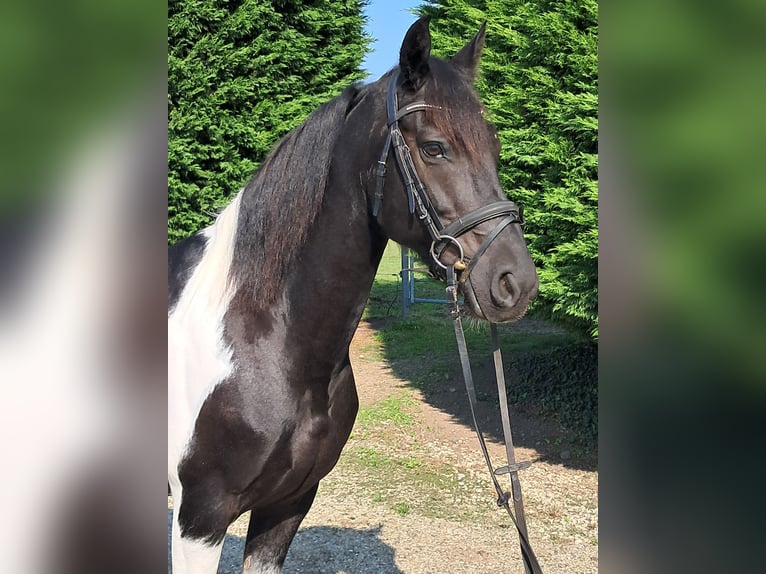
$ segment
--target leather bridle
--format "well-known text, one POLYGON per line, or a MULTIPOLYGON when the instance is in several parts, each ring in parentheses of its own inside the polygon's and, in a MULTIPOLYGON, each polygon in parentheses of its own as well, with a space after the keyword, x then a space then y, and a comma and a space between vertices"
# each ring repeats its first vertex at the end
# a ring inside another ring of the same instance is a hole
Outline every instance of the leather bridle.
POLYGON ((400 130, 398 123, 401 118, 412 113, 438 107, 428 104, 423 101, 416 101, 400 108, 398 106, 397 90, 401 83, 398 70, 394 70, 389 80, 387 98, 387 120, 388 134, 376 170, 376 187, 372 213, 374 218, 378 216, 382 201, 387 161, 391 147, 407 196, 409 213, 418 217, 432 241, 430 253, 435 263, 443 269, 447 268, 440 258, 445 249, 452 243, 458 249, 458 260, 453 264, 460 273, 460 282, 464 284, 479 259, 502 230, 514 223, 523 224, 522 210, 509 200, 503 200, 486 205, 458 218, 447 225, 443 225, 431 202, 425 186, 417 173, 410 151, 400 130), (480 224, 501 217, 503 217, 491 233, 490 232, 471 259, 466 258, 459 237, 480 224))
POLYGON ((542 570, 529 542, 518 472, 530 466, 529 462, 516 463, 512 439, 501 353, 496 326, 491 322, 492 343, 502 422, 508 465, 495 469, 490 459, 485 440, 476 416, 477 399, 461 320, 457 292, 458 282, 464 285, 479 259, 502 230, 514 223, 523 224, 522 209, 509 200, 495 202, 472 211, 444 226, 433 207, 425 187, 418 175, 409 149, 399 128, 398 121, 408 114, 436 107, 419 100, 398 109, 397 90, 401 82, 396 69, 389 80, 387 99, 388 134, 376 170, 377 181, 372 214, 376 219, 381 207, 388 155, 392 146, 396 163, 405 188, 410 216, 415 213, 432 240, 430 253, 435 263, 446 271, 447 289, 462 369, 475 431, 478 437, 482 453, 498 495, 497 504, 506 509, 519 534, 521 552, 526 574, 542 574, 542 570), (459 237, 479 225, 497 218, 502 218, 484 240, 472 258, 466 258, 459 237), (451 243, 458 249, 458 258, 451 265, 440 262, 441 255, 451 243), (496 477, 509 474, 511 485, 511 493, 504 491, 496 477), (509 506, 512 501, 515 515, 509 506))

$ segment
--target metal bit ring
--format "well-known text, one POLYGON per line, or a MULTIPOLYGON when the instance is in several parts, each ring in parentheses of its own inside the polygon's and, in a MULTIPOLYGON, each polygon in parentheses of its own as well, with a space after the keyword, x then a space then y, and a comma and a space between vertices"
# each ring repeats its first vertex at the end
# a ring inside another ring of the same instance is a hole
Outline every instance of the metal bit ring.
POLYGON ((433 241, 430 248, 430 254, 437 265, 446 270, 447 266, 442 263, 435 252, 436 243, 445 240, 453 244, 457 247, 459 253, 459 257, 453 266, 458 270, 465 269, 464 252, 461 244, 455 237, 447 235, 441 235, 439 238, 433 241), (459 267, 462 266, 462 269, 459 267))

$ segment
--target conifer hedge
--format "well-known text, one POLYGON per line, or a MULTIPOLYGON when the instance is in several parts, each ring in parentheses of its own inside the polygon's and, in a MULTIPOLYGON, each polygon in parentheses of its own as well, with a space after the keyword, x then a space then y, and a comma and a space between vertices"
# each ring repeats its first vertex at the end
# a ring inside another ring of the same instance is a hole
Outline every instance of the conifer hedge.
POLYGON ((540 294, 531 312, 571 326, 594 337, 598 336, 597 284, 598 250, 597 169, 598 104, 597 1, 593 0, 437 0, 421 6, 420 13, 432 15, 431 28, 435 53, 450 56, 487 21, 487 38, 477 87, 496 127, 503 145, 501 156, 501 182, 510 197, 525 206, 525 234, 540 274, 540 294))
POLYGON ((363 32, 362 8, 367 0, 170 0, 168 19, 168 96, 169 118, 168 149, 168 233, 171 244, 209 224, 213 216, 246 181, 276 141, 303 120, 314 109, 363 76, 361 65, 369 40, 363 32))
MULTIPOLYGON (((531 311, 598 337, 597 294, 597 168, 598 99, 597 8, 596 0, 436 0, 419 7, 420 13, 432 15, 431 29, 435 54, 452 55, 487 20, 487 41, 477 86, 502 139, 501 182, 511 198, 525 206, 526 235, 541 278, 540 294, 531 311)), ((359 69, 370 39, 363 34, 365 0, 170 0, 168 25, 169 183, 169 240, 173 242, 203 227, 245 181, 277 140, 322 103, 365 74, 359 69)))

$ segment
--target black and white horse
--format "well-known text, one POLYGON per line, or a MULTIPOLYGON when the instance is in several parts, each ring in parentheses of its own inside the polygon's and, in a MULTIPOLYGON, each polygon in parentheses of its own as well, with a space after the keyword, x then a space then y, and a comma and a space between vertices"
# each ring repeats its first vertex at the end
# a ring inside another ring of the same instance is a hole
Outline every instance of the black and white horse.
POLYGON ((522 235, 517 209, 501 189, 497 173, 499 142, 472 87, 484 39, 484 28, 450 60, 431 57, 428 19, 420 19, 409 29, 401 47, 399 66, 371 85, 353 86, 315 111, 304 123, 283 138, 250 180, 211 226, 169 249, 169 377, 168 474, 174 502, 172 554, 174 573, 216 573, 226 529, 243 512, 252 511, 245 547, 244 572, 279 573, 291 541, 313 501, 319 481, 334 467, 353 427, 358 401, 348 351, 388 238, 416 250, 442 276, 444 267, 454 265, 469 313, 496 323, 520 318, 537 291, 537 275, 522 235))

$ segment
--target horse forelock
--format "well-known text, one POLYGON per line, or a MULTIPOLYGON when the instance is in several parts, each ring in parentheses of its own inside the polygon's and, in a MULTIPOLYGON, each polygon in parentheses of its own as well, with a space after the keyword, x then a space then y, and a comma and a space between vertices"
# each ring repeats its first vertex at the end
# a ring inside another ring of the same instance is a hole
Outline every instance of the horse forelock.
MULTIPOLYGON (((485 116, 485 109, 474 88, 473 81, 449 62, 437 57, 430 57, 429 62, 429 73, 417 98, 432 106, 425 110, 425 121, 442 134, 465 155, 472 170, 480 169, 485 156, 482 151, 497 148, 496 132, 485 116)), ((385 95, 392 70, 381 77, 379 81, 364 88, 376 91, 382 102, 381 113, 385 115, 385 95)), ((372 121, 371 128, 375 127, 372 121)))
POLYGON ((472 169, 478 169, 484 156, 481 152, 497 145, 494 141, 495 133, 484 117, 484 109, 473 87, 472 81, 448 62, 432 56, 430 60, 430 73, 423 88, 423 100, 432 106, 426 110, 426 121, 443 134, 461 151, 465 154, 472 169))

